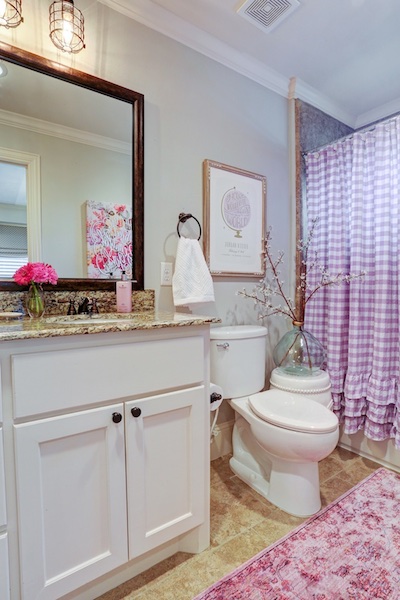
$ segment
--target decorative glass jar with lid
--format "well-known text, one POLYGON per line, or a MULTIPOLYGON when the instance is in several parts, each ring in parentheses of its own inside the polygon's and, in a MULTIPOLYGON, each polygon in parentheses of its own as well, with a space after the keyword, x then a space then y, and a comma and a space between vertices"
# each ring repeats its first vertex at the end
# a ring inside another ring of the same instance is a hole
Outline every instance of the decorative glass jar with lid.
POLYGON ((289 374, 303 376, 315 374, 322 366, 325 360, 325 352, 321 343, 310 333, 303 329, 303 322, 293 321, 293 328, 284 335, 273 350, 273 358, 276 366, 279 367, 289 374))

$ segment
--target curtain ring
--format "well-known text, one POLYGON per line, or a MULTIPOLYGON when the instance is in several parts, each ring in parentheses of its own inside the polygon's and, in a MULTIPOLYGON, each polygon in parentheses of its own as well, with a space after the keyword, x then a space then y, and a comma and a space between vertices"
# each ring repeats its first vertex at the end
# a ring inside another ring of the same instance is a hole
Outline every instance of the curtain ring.
POLYGON ((185 223, 188 219, 193 218, 196 222, 198 224, 199 230, 199 237, 196 239, 200 240, 202 231, 200 223, 196 217, 189 213, 180 213, 177 225, 177 233, 179 237, 181 237, 179 229, 179 227, 181 223, 185 223))

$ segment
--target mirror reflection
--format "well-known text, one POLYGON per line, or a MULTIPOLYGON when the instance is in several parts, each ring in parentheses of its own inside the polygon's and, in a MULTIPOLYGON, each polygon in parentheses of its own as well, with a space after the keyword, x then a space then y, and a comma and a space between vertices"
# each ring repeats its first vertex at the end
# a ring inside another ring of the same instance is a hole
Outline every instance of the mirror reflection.
POLYGON ((24 165, 18 165, 11 162, 0 162, 0 274, 0 278, 11 278, 16 270, 28 261, 27 234, 26 168, 24 165))
MULTIPOLYGON (((14 233, 20 237, 26 221, 25 245, 12 239, 5 248, 0 244, 0 263, 7 253, 17 260, 43 261, 52 264, 61 279, 119 279, 122 269, 138 282, 135 289, 143 289, 143 141, 142 137, 143 97, 137 93, 70 69, 63 73, 44 59, 19 50, 17 64, 7 63, 7 76, 0 79, 0 227, 7 227, 9 238, 14 233), (114 241, 117 235, 124 253, 116 261, 114 249, 109 247, 111 237, 114 241), (33 185, 28 176, 33 163, 37 174, 33 185), (102 235, 93 235, 94 227, 100 227, 102 235), (22 63, 28 56, 29 68, 22 63), (25 201, 22 191, 26 186, 25 201), (87 233, 90 228, 90 240, 87 233)), ((0 278, 12 277, 13 266, 1 272, 0 278)), ((9 59, 0 48, 0 60, 9 59)))

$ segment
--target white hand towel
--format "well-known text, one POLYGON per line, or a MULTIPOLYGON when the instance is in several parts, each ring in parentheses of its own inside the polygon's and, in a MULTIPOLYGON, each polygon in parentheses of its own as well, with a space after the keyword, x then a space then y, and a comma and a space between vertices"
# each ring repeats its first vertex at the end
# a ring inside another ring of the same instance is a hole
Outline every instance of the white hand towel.
POLYGON ((195 303, 210 302, 214 301, 214 295, 213 282, 201 248, 197 239, 186 238, 181 236, 178 242, 177 252, 174 275, 172 281, 174 304, 176 306, 188 305, 195 303))

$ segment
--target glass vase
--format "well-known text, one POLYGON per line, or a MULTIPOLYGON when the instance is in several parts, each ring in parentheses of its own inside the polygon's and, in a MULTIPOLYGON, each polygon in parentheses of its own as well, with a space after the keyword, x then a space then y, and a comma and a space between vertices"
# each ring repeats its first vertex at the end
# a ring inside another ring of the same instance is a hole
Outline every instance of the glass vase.
POLYGON ((273 351, 273 358, 275 365, 283 370, 286 374, 302 376, 312 375, 318 371, 322 366, 325 360, 325 351, 321 343, 310 333, 303 328, 303 324, 299 322, 293 322, 293 329, 286 333, 277 344, 273 351))
POLYGON ((44 314, 45 310, 44 294, 41 285, 36 283, 31 283, 27 294, 26 305, 26 310, 30 317, 34 319, 39 318, 44 314))

